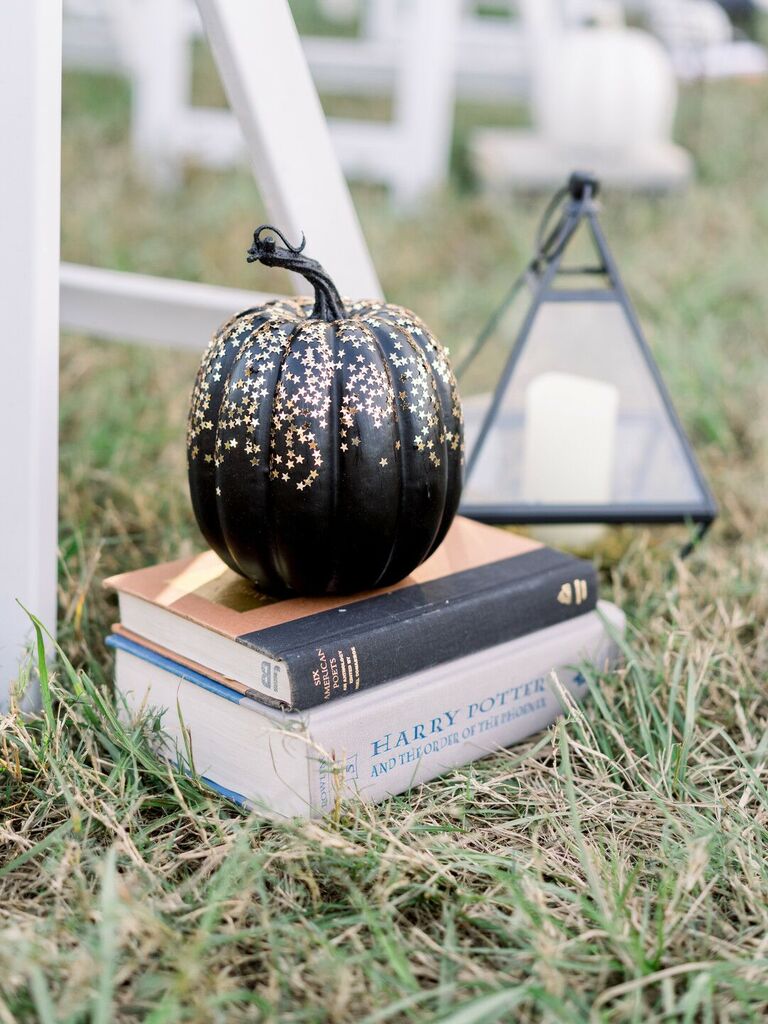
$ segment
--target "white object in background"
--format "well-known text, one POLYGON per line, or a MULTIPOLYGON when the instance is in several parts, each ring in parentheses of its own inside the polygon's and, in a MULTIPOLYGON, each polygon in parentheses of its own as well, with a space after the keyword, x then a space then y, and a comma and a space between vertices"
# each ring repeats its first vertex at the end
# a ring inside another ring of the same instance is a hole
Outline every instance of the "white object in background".
POLYGON ((637 30, 592 28, 565 30, 555 14, 550 0, 524 0, 522 7, 531 38, 533 114, 537 127, 557 147, 573 151, 629 150, 670 138, 676 103, 676 86, 668 58, 663 48, 652 36, 637 30))
POLYGON ((530 43, 531 97, 534 133, 486 129, 475 134, 473 149, 481 176, 490 184, 537 185, 545 187, 562 180, 573 166, 588 165, 604 183, 652 189, 670 188, 685 182, 692 172, 689 154, 670 140, 678 92, 670 60, 662 45, 649 34, 633 29, 609 28, 566 28, 553 0, 521 0, 521 11, 530 43))
MULTIPOLYGON (((388 0, 397 10, 397 39, 383 42, 327 39, 307 40, 306 52, 317 53, 331 80, 355 82, 355 71, 337 67, 354 55, 373 65, 374 79, 388 68, 395 115, 391 122, 331 119, 328 123, 335 151, 347 175, 390 186, 394 201, 402 206, 446 182, 453 120, 456 67, 455 46, 461 11, 461 0, 408 0, 399 6, 388 0)), ((161 184, 173 184, 186 157, 213 168, 226 166, 243 158, 243 145, 237 123, 227 110, 191 106, 191 41, 202 29, 187 0, 137 0, 129 18, 112 16, 113 26, 131 60, 134 95, 132 136, 135 153, 149 175, 161 184)), ((229 47, 239 46, 248 61, 232 75, 228 66, 217 60, 228 97, 242 129, 246 127, 233 104, 232 78, 241 79, 259 97, 258 108, 274 110, 283 122, 282 138, 291 146, 304 142, 291 122, 296 105, 305 106, 309 73, 301 70, 295 52, 287 53, 286 21, 291 23, 297 49, 301 49, 286 0, 264 0, 258 4, 241 0, 197 0, 203 26, 213 46, 218 30, 210 26, 214 6, 221 24, 246 28, 230 37, 229 47), (251 49, 254 33, 271 41, 256 57, 251 49), (285 62, 280 66, 272 41, 280 39, 285 62), (268 80, 275 88, 262 88, 268 80)), ((374 296, 370 289, 356 294, 374 296)), ((294 159, 298 171, 304 162, 294 159)))
MULTIPOLYGON (((447 179, 453 123, 456 73, 456 43, 461 5, 460 0, 408 0, 401 7, 398 22, 398 36, 394 45, 393 116, 391 122, 377 122, 338 118, 329 121, 335 147, 344 170, 350 178, 384 184, 390 188, 394 203, 401 208, 410 206, 424 195, 443 185, 447 179)), ((311 43, 307 41, 307 50, 312 53, 311 43)))
MULTIPOLYGON (((355 36, 302 36, 302 42, 318 91, 332 95, 375 96, 390 95, 397 77, 402 25, 398 0, 326 0, 340 9, 355 5, 360 11, 360 33, 355 36)), ((463 1, 456 60, 456 87, 461 97, 474 100, 506 101, 519 98, 527 92, 524 36, 517 17, 500 17, 477 10, 475 3, 463 1)), ((138 9, 133 0, 64 0, 64 66, 111 73, 131 71, 133 47, 142 43, 136 31, 138 9)), ((207 122, 207 114, 214 112, 219 122, 212 134, 219 162, 225 164, 242 158, 242 149, 232 131, 232 120, 226 111, 192 109, 185 105, 185 111, 207 122), (230 126, 222 130, 221 115, 230 126)), ((179 25, 179 40, 184 46, 203 32, 192 1, 186 0, 184 18, 179 25)), ((166 59, 173 65, 178 59, 166 51, 166 59)), ((512 14, 516 9, 515 0, 506 0, 512 14)), ((601 0, 586 0, 590 9, 601 0)), ((158 80, 166 73, 165 69, 158 69, 158 80)), ((602 0, 614 5, 620 0, 602 0)), ((203 124, 193 130, 202 133, 203 124)), ((185 129, 180 138, 189 137, 185 129)))
POLYGON ((668 58, 660 44, 650 35, 634 29, 582 29, 570 33, 551 59, 550 69, 539 73, 536 120, 542 131, 557 147, 577 153, 587 150, 597 153, 616 151, 630 152, 671 138, 676 102, 676 86, 668 58))
POLYGON ((177 113, 182 109, 192 82, 192 47, 180 43, 179 33, 186 20, 186 0, 133 0, 130 17, 124 20, 121 36, 130 59, 132 71, 131 145, 143 172, 157 184, 167 188, 180 184, 181 162, 179 148, 177 113))
POLYGON ((412 0, 403 23, 399 70, 395 94, 395 120, 398 135, 397 166, 393 169, 394 199, 402 205, 410 205, 447 180, 454 117, 456 44, 460 17, 460 0, 412 0), (402 169, 400 174, 394 174, 398 167, 402 169))
POLYGON ((331 20, 342 22, 348 21, 352 19, 359 13, 360 7, 360 0, 319 0, 318 6, 325 17, 331 20))
POLYGON ((697 48, 725 43, 731 40, 733 36, 732 26, 724 9, 714 0, 647 0, 647 13, 651 29, 671 51, 680 48, 697 48))
MULTIPOLYGON (((461 0, 409 0, 401 9, 394 89, 394 116, 391 123, 363 122, 351 119, 333 119, 329 131, 322 121, 323 149, 332 144, 345 171, 352 177, 384 183, 390 187, 396 204, 407 205, 446 181, 453 121, 455 69, 455 44, 461 0)), ((281 181, 282 191, 291 192, 291 177, 313 180, 316 175, 315 151, 320 124, 312 140, 295 134, 295 109, 308 103, 309 95, 321 110, 306 62, 295 27, 289 66, 295 69, 302 65, 301 74, 284 75, 285 59, 280 60, 271 47, 254 62, 251 51, 244 52, 239 74, 252 92, 251 108, 264 114, 259 130, 269 129, 293 155, 287 181, 281 181), (263 82, 280 83, 280 104, 274 103, 263 82)), ((240 9, 245 0, 229 0, 233 7, 218 5, 219 17, 226 13, 227 21, 247 18, 264 38, 268 38, 270 22, 291 17, 287 6, 269 3, 240 9)), ((310 240, 313 253, 334 277, 333 265, 315 245, 312 221, 327 215, 330 207, 324 181, 318 176, 315 199, 309 216, 299 225, 310 240)), ((210 41, 215 52, 217 33, 211 22, 211 0, 198 0, 198 6, 210 41)), ((237 113, 237 93, 231 89, 229 68, 217 60, 232 109, 237 113)), ((341 285, 343 291, 363 297, 377 297, 372 290, 341 285)), ((199 112, 188 107, 185 115, 203 125, 199 112)), ((236 29, 232 45, 243 37, 236 29)), ((247 128, 240 115, 240 126, 247 128)))
MULTIPOLYGON (((611 500, 614 469, 619 393, 614 384, 570 374, 547 372, 533 379, 526 389, 522 491, 524 502, 548 505, 605 505, 611 500)), ((584 547, 598 539, 603 529, 600 525, 547 527, 544 535, 549 542, 570 547, 584 547)))
POLYGON ((731 77, 765 75, 768 71, 768 54, 763 46, 748 39, 734 39, 733 27, 725 10, 714 0, 647 0, 647 11, 650 28, 661 40, 667 48, 677 75, 681 80, 712 79, 731 77))
POLYGON ((127 70, 129 65, 121 45, 119 32, 117 28, 123 7, 132 4, 132 0, 64 0, 63 53, 65 67, 73 67, 113 74, 127 70))
MULTIPOLYGON (((8 705, 10 683, 18 676, 19 659, 31 631, 29 620, 16 603, 17 598, 53 631, 56 619, 58 426, 58 298, 60 179, 61 43, 61 0, 5 0, 0 6, 0 65, 3 83, 0 92, 0 129, 8 142, 0 171, 3 237, 0 249, 0 309, 2 313, 2 399, 0 403, 0 699, 0 709, 8 705)), ((30 694, 28 704, 34 704, 38 696, 30 694)))
POLYGON ((566 23, 571 26, 588 25, 603 27, 622 27, 625 23, 625 14, 622 0, 562 0, 566 23))
POLYGON ((147 345, 187 349, 200 353, 216 329, 234 313, 279 297, 275 295, 205 284, 61 263, 61 326, 107 340, 140 342, 147 345))

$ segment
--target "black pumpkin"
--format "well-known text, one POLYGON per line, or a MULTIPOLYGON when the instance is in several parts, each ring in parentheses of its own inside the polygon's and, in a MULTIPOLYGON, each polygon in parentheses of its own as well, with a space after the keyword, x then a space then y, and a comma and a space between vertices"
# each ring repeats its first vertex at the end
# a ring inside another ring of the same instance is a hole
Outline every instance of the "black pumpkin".
POLYGON ((384 586, 404 578, 438 546, 454 517, 460 497, 463 452, 461 405, 446 351, 418 318, 404 308, 376 301, 360 301, 345 306, 323 267, 291 246, 277 230, 265 224, 256 230, 247 259, 299 272, 314 286, 315 298, 279 299, 239 313, 218 330, 206 351, 194 385, 188 427, 188 467, 192 502, 199 526, 209 544, 228 565, 267 593, 344 593, 384 586), (263 232, 278 234, 283 248, 263 232))

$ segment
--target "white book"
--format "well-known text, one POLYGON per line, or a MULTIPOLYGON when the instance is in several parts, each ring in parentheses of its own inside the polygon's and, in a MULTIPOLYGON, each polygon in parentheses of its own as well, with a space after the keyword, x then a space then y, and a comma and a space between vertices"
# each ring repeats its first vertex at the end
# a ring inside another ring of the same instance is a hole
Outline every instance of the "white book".
POLYGON ((339 799, 355 796, 368 801, 378 801, 522 740, 551 724, 563 711, 565 693, 580 702, 588 688, 580 669, 586 661, 602 669, 615 665, 625 622, 623 613, 609 602, 599 602, 597 610, 526 636, 300 713, 270 708, 121 635, 109 637, 108 643, 116 649, 116 683, 130 714, 146 708, 163 709, 164 754, 184 764, 186 745, 190 742, 194 770, 227 795, 276 817, 318 817, 332 810, 339 799))

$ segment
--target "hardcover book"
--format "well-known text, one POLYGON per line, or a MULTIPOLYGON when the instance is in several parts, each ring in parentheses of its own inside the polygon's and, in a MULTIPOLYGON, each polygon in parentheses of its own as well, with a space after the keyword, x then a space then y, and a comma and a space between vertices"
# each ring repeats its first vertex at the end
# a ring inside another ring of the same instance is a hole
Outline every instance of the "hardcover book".
POLYGON ((438 550, 405 580, 384 590, 340 597, 274 599, 262 594, 223 564, 213 552, 112 577, 105 584, 118 592, 122 627, 129 637, 146 642, 175 658, 202 665, 252 698, 298 709, 313 707, 484 649, 588 612, 595 607, 597 588, 593 565, 528 538, 458 517, 438 550))
POLYGON ((599 669, 606 669, 617 659, 617 640, 624 628, 624 615, 614 606, 601 601, 598 610, 341 700, 300 712, 280 711, 117 634, 106 640, 116 651, 116 682, 130 713, 161 708, 165 755, 185 765, 190 748, 195 771, 227 796, 275 816, 320 816, 333 809, 340 798, 356 794, 365 800, 378 801, 521 740, 549 725, 561 712, 565 700, 582 700, 588 687, 581 670, 587 660, 599 669))

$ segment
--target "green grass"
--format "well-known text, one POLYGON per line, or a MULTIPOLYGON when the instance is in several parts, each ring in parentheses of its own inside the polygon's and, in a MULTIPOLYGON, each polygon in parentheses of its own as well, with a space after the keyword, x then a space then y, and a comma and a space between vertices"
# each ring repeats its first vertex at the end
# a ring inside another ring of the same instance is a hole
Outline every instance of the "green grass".
MULTIPOLYGON (((592 703, 546 734, 374 809, 353 803, 323 823, 274 825, 218 799, 152 757, 147 727, 121 725, 110 697, 111 664, 102 640, 117 611, 99 581, 115 571, 186 553, 200 544, 186 494, 183 433, 196 356, 67 337, 62 342, 60 638, 65 657, 45 683, 41 717, 0 719, 0 1024, 15 1021, 128 1021, 433 1022, 461 1024, 501 1021, 762 1021, 768 1012, 768 627, 768 566, 765 519, 768 492, 768 298, 764 269, 768 222, 766 85, 715 85, 683 98, 678 133, 698 154, 698 180, 688 193, 655 201, 608 197, 605 225, 668 382, 722 506, 722 515, 705 544, 683 565, 675 561, 679 533, 638 531, 614 534, 598 554, 605 588, 631 615, 626 668, 592 684, 592 703)), ((178 194, 153 194, 132 169, 126 135, 128 92, 117 80, 68 75, 65 82, 63 248, 66 259, 242 286, 281 287, 280 278, 246 266, 242 255, 262 210, 248 174, 188 172, 178 194)), ((540 199, 496 199, 466 190, 459 160, 454 186, 409 217, 394 217, 377 189, 356 189, 359 210, 389 297, 417 309, 456 352, 471 339, 528 251, 540 199)))

